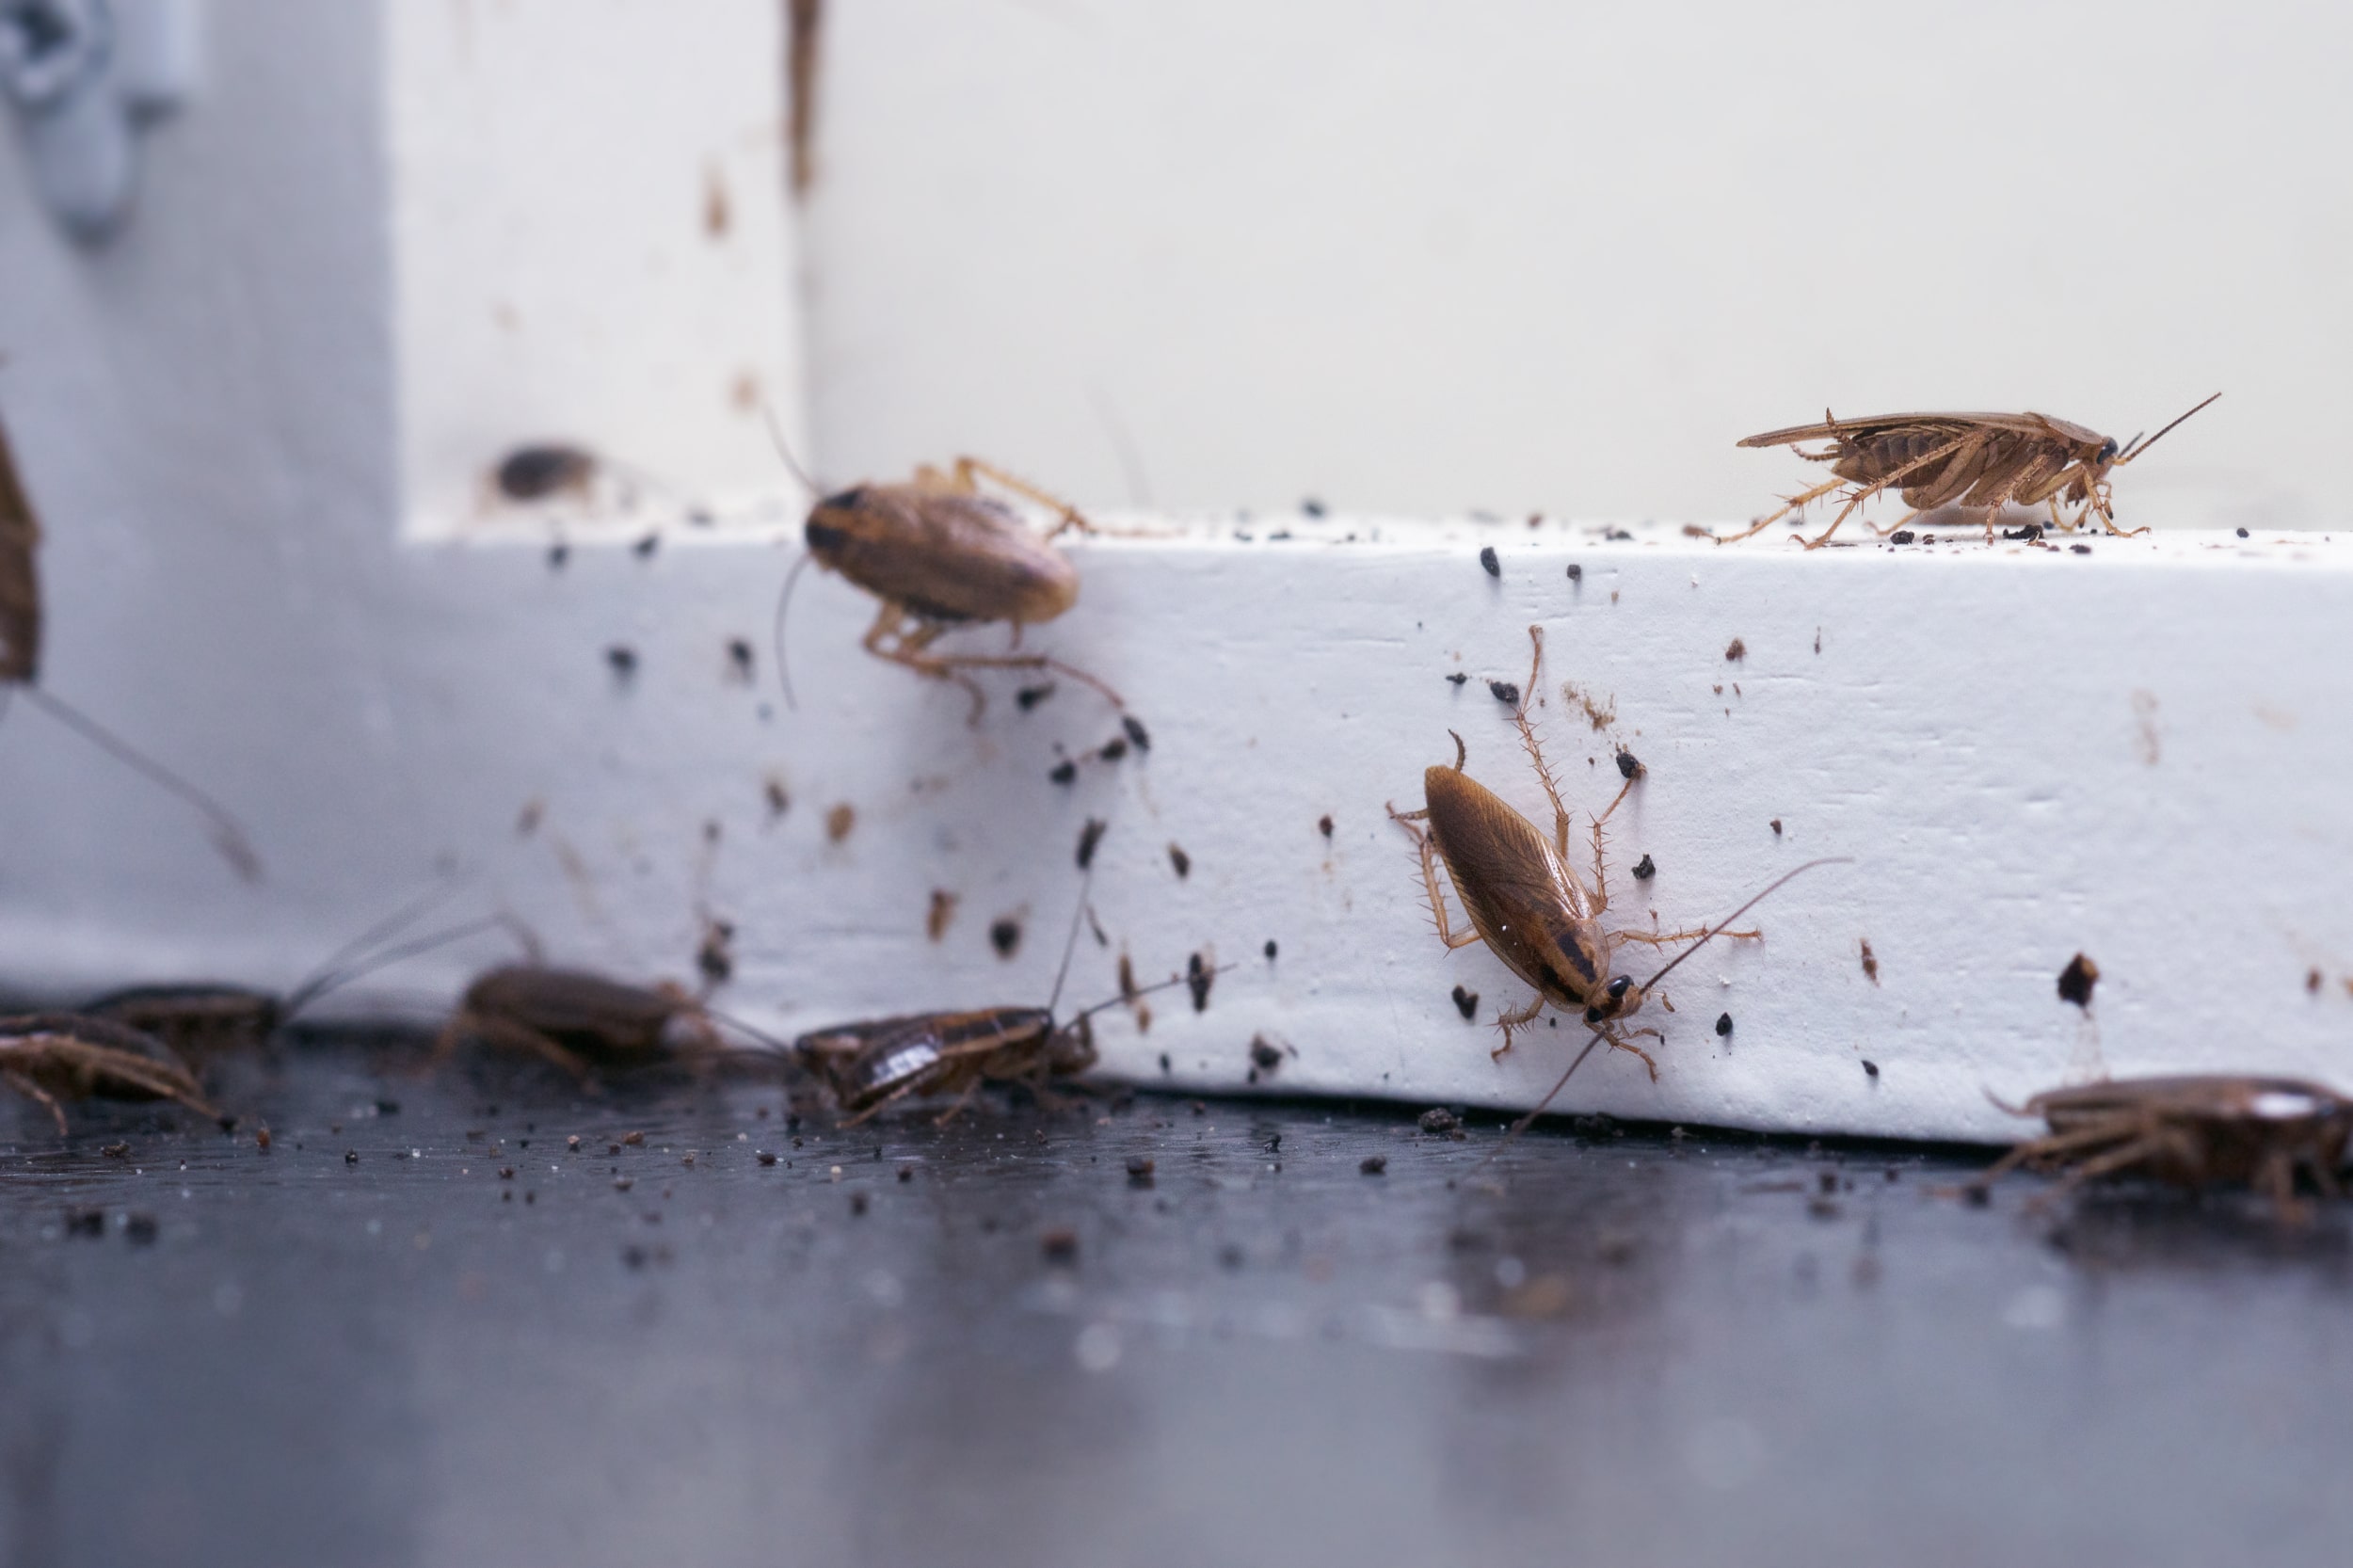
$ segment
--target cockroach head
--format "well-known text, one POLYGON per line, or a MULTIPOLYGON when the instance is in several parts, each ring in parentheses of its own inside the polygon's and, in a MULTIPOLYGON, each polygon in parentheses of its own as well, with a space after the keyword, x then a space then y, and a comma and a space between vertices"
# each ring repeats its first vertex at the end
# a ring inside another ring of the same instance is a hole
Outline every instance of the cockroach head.
POLYGON ((1098 1053, 1092 1035, 1090 1014, 1082 1013, 1068 1023, 1055 1030, 1048 1038, 1047 1049, 1047 1066, 1049 1074, 1058 1077, 1075 1077, 1089 1071, 1097 1064, 1098 1053))
POLYGON ((1621 974, 1610 981, 1606 988, 1606 1000, 1588 1006, 1583 1020, 1590 1025, 1596 1025, 1608 1019, 1624 1017, 1639 1010, 1646 994, 1646 990, 1635 988, 1631 976, 1621 974))

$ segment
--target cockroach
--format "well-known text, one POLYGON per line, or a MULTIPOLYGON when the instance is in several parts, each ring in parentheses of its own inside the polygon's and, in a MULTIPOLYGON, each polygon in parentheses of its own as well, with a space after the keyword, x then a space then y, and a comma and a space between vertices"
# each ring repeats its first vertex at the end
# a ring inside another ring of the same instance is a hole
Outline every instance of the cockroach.
POLYGON ((497 915, 472 920, 432 934, 393 941, 453 889, 436 889, 402 908, 336 951, 285 994, 220 983, 148 984, 115 991, 82 1005, 82 1014, 123 1025, 162 1041, 186 1066, 200 1073, 220 1057, 261 1048, 314 1001, 354 981, 388 966, 497 927, 514 928, 510 917, 497 915))
POLYGON ((2353 1127, 2353 1101, 2320 1083, 2286 1078, 2231 1075, 2181 1075, 2116 1080, 2039 1093, 2018 1108, 1993 1101, 2009 1114, 2044 1119, 2050 1133, 2022 1143, 1961 1190, 1981 1197, 2000 1176, 2020 1166, 2064 1175, 2030 1206, 2043 1208, 2095 1178, 2136 1172, 2193 1190, 2214 1183, 2246 1184, 2268 1193, 2282 1220, 2305 1217, 2295 1192, 2299 1170, 2329 1198, 2342 1195, 2338 1174, 2353 1127))
POLYGON ((114 1020, 54 1011, 0 1018, 0 1082, 47 1108, 61 1136, 71 1132, 62 1102, 95 1097, 135 1101, 169 1100, 208 1118, 221 1120, 220 1112, 207 1102, 198 1082, 160 1039, 114 1020))
POLYGON ((491 470, 490 479, 498 493, 508 501, 527 504, 560 496, 584 500, 602 464, 595 454, 584 448, 558 440, 525 444, 510 450, 491 470))
POLYGON ((0 426, 0 716, 4 718, 10 695, 19 691, 78 735, 190 806, 205 818, 214 847, 244 881, 259 881, 263 866, 239 821, 208 795, 79 710, 38 685, 44 617, 36 562, 41 533, 29 495, 19 475, 4 426, 0 426))
POLYGON ((955 1101, 936 1119, 943 1125, 961 1112, 985 1082, 1021 1083, 1042 1097, 1048 1081, 1080 1077, 1098 1060, 1090 1024, 1094 1015, 1186 981, 1177 977, 1148 986, 1133 987, 1126 959, 1122 960, 1122 994, 1058 1023, 1054 1010, 1066 976, 1085 904, 1082 895, 1080 915, 1074 917, 1052 993, 1045 1007, 1013 1006, 932 1013, 840 1024, 804 1033, 792 1048, 798 1063, 828 1084, 847 1117, 843 1125, 855 1127, 901 1098, 954 1094, 955 1101))
POLYGON ((474 979, 436 1040, 430 1065, 441 1064, 467 1038, 551 1064, 589 1087, 602 1071, 625 1071, 664 1064, 702 1065, 735 1053, 717 1026, 723 1022, 774 1053, 788 1048, 740 1020, 721 1014, 673 982, 640 986, 587 971, 549 967, 533 962, 494 968, 474 979))
POLYGON ((1925 413, 1839 420, 1827 413, 1822 423, 1766 432, 1738 441, 1742 448, 1762 448, 1821 440, 1830 444, 1818 452, 1798 451, 1807 460, 1831 464, 1833 477, 1797 495, 1741 533, 1720 537, 1718 543, 1746 538, 1825 495, 1850 487, 1830 528, 1804 544, 1810 550, 1822 546, 1864 502, 1888 488, 1897 488, 1910 512, 1888 528, 1875 530, 1883 536, 1922 516, 1950 505, 1982 510, 1989 543, 2002 507, 2047 504, 2054 525, 2072 532, 2095 514, 2111 536, 2146 531, 2119 529, 2113 515, 2108 476, 2112 469, 2137 459, 2172 429, 2222 395, 2217 392, 2144 440, 2138 436, 2121 446, 2112 438, 2073 423, 2039 413, 1925 413), (2073 520, 2062 516, 2061 502, 2078 505, 2073 520))
MULTIPOLYGON (((1412 812, 1388 812, 1416 840, 1427 896, 1440 938, 1450 951, 1482 941, 1519 977, 1537 988, 1534 999, 1497 1016, 1504 1043, 1492 1053, 1497 1060, 1512 1048, 1513 1031, 1530 1024, 1548 1004, 1579 1014, 1594 1039, 1639 1056, 1656 1080, 1656 1061, 1634 1041, 1642 1035, 1664 1041, 1657 1028, 1627 1029, 1625 1022, 1671 970, 1719 936, 1754 939, 1760 932, 1731 930, 1732 921, 1791 878, 1828 861, 1812 861, 1778 878, 1723 920, 1701 929, 1662 933, 1606 928, 1601 920, 1608 908, 1603 825, 1642 775, 1634 769, 1608 808, 1592 819, 1593 877, 1590 887, 1570 865, 1571 816, 1546 762, 1524 701, 1514 710, 1514 723, 1553 809, 1556 828, 1551 837, 1463 771, 1467 750, 1458 734, 1456 762, 1425 769, 1425 808, 1412 812), (1656 948, 1685 942, 1690 945, 1639 986, 1627 973, 1612 973, 1619 948, 1633 942, 1656 948), (1442 861, 1473 929, 1457 933, 1449 918, 1437 873, 1442 861)), ((1542 627, 1530 626, 1533 660, 1526 691, 1538 691, 1543 648, 1542 627)))
MULTIPOLYGON (((1053 671, 1091 686, 1124 712, 1124 700, 1104 680, 1051 656, 1032 653, 936 653, 932 647, 942 634, 960 626, 1008 621, 1016 648, 1024 626, 1054 619, 1076 603, 1080 584, 1077 569, 1050 542, 1067 530, 1096 531, 1074 506, 987 462, 964 456, 945 473, 925 464, 907 484, 861 484, 827 496, 802 476, 819 499, 805 522, 806 554, 792 568, 778 599, 774 632, 780 682, 789 706, 794 701, 785 653, 785 623, 792 590, 811 560, 874 595, 882 604, 861 645, 874 656, 962 687, 971 702, 970 723, 978 724, 986 696, 967 670, 988 668, 1053 671), (1039 536, 1010 504, 982 489, 983 479, 1058 514, 1053 529, 1039 536)), ((792 461, 778 435, 777 450, 792 461)))

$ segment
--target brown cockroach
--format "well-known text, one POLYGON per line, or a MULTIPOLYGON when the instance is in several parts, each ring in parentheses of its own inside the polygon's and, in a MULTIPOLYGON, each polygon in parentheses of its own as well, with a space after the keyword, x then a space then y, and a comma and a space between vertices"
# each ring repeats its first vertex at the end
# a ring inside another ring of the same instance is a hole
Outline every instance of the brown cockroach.
POLYGON ((755 1040, 762 1052, 782 1057, 790 1048, 738 1018, 720 1013, 672 981, 641 986, 588 971, 548 967, 535 962, 496 967, 474 979, 437 1039, 427 1070, 440 1065, 468 1038, 503 1050, 539 1058, 591 1087, 601 1071, 627 1071, 659 1065, 700 1066, 752 1053, 729 1045, 718 1027, 723 1024, 755 1040))
POLYGON ((2020 1166, 2063 1174, 2056 1185, 2030 1201, 2039 1209, 2098 1177, 2135 1172, 2194 1190, 2214 1182, 2246 1184, 2267 1192, 2283 1220, 2305 1216, 2294 1193, 2299 1170, 2329 1198, 2342 1195, 2338 1175, 2353 1128, 2353 1101, 2324 1085, 2296 1079, 2233 1075, 2180 1075, 2108 1080, 2041 1093, 2018 1107, 1993 1102, 2010 1114, 2043 1118, 2051 1132, 2022 1143, 1961 1190, 1980 1198, 2000 1176, 2020 1166))
POLYGON ((1016 1006, 924 1014, 830 1026, 800 1035, 792 1047, 797 1063, 827 1084, 845 1114, 844 1126, 856 1126, 901 1098, 954 1093, 957 1100, 936 1119, 943 1125, 961 1112, 984 1082, 1021 1083, 1042 1097, 1048 1080, 1075 1078, 1092 1069, 1098 1059, 1091 1030, 1092 1008, 1065 1023, 1057 1023, 1051 1008, 1016 1006))
POLYGON ((2161 429, 2156 436, 2124 443, 2076 424, 2038 413, 1926 413, 1836 419, 1759 434, 1737 442, 1742 448, 1764 448, 1817 440, 1831 443, 1820 452, 1798 451, 1807 460, 1833 464, 1833 478, 1798 494, 1741 533, 1718 537, 1719 544, 1746 538, 1825 495, 1850 487, 1830 528, 1804 544, 1809 550, 1822 546, 1864 502, 1888 488, 1898 488, 1910 513, 1878 533, 1884 536, 1927 513, 1949 506, 1983 509, 1988 540, 2004 505, 2047 505, 2055 525, 2072 532, 2095 514, 2112 536, 2146 531, 2119 529, 2113 516, 2108 477, 2112 469, 2137 459, 2169 432, 2222 395, 2218 392, 2161 429), (2062 515, 2061 502, 2078 505, 2072 520, 2062 515))
POLYGON ((1634 1041, 1643 1035, 1664 1040, 1657 1028, 1627 1029, 1625 1024, 1666 975, 1715 936, 1753 939, 1762 934, 1730 930, 1731 922, 1794 876, 1829 861, 1809 861, 1774 881, 1724 920, 1705 928, 1664 933, 1606 928, 1601 920, 1609 905, 1604 861, 1604 824, 1642 774, 1633 769, 1609 807, 1592 819, 1593 879, 1590 888, 1569 863, 1572 822, 1528 715, 1528 696, 1539 690, 1543 647, 1542 627, 1529 628, 1535 656, 1513 720, 1555 813, 1551 837, 1463 771, 1467 750, 1458 734, 1456 763, 1425 769, 1425 808, 1413 812, 1388 812, 1417 841, 1425 888, 1440 938, 1450 951, 1482 941, 1516 974, 1537 989, 1529 1002, 1497 1017, 1505 1042, 1491 1054, 1498 1059, 1512 1048, 1513 1031, 1531 1023, 1547 1004, 1579 1014, 1594 1039, 1641 1057, 1656 1080, 1657 1062, 1634 1041), (1618 949, 1632 942, 1657 949, 1680 942, 1691 944, 1639 986, 1627 973, 1612 973, 1618 949), (1449 919, 1436 872, 1442 861, 1473 929, 1457 934, 1449 919))
MULTIPOLYGON (((1126 705, 1115 691, 1098 678, 1049 655, 1012 652, 992 655, 935 652, 937 638, 960 626, 1008 621, 1016 648, 1024 626, 1055 619, 1075 604, 1080 585, 1077 569, 1050 542, 1067 530, 1095 531, 1076 507, 989 463, 964 456, 945 473, 925 464, 907 484, 862 484, 826 496, 802 474, 802 482, 820 496, 803 528, 808 552, 792 568, 778 600, 774 632, 779 676, 788 703, 793 701, 785 653, 785 623, 792 590, 809 561, 839 574, 882 600, 878 615, 862 640, 868 652, 931 679, 954 681, 971 699, 971 722, 977 724, 986 703, 981 686, 965 671, 983 668, 1055 671, 1094 688, 1123 712, 1126 705), (1057 523, 1041 536, 1010 504, 982 489, 982 479, 1059 514, 1057 523)), ((792 462, 778 434, 777 450, 792 462)))
POLYGON ((78 735, 194 808, 207 820, 213 845, 244 881, 258 881, 263 866, 240 823, 217 802, 74 707, 38 685, 43 626, 36 557, 41 533, 27 492, 17 471, 4 426, 0 426, 0 716, 5 716, 9 696, 19 691, 78 735))
POLYGON ((510 918, 500 915, 469 920, 447 929, 397 943, 391 941, 452 890, 437 889, 381 921, 334 952, 286 993, 216 982, 146 984, 114 991, 84 1004, 81 1013, 125 1025, 160 1040, 193 1070, 200 1072, 220 1058, 262 1048, 314 1001, 374 970, 496 927, 514 928, 510 918))
POLYGON ((0 1018, 0 1082, 47 1108, 61 1136, 70 1131, 62 1102, 95 1097, 135 1101, 169 1100, 216 1121, 224 1118, 204 1097, 200 1086, 162 1040, 112 1019, 56 1011, 0 1018))
POLYGON ((1083 895, 1068 934, 1052 992, 1045 1007, 1011 1006, 922 1014, 835 1025, 802 1034, 792 1048, 798 1064, 829 1085, 846 1116, 845 1126, 857 1125, 901 1098, 954 1093, 956 1101, 936 1119, 943 1125, 960 1112, 985 1082, 1021 1083, 1043 1099, 1048 1080, 1073 1079, 1092 1069, 1097 1059, 1090 1020, 1096 1014, 1188 981, 1178 976, 1150 986, 1135 987, 1126 958, 1122 959, 1122 994, 1059 1023, 1054 1013, 1086 908, 1083 895))

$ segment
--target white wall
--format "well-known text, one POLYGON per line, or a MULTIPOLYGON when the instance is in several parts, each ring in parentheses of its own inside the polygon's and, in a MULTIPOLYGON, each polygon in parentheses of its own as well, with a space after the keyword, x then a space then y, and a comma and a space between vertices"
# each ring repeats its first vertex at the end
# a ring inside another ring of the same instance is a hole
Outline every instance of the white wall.
POLYGON ((1598 4, 1047 0, 848 0, 828 8, 820 184, 811 211, 818 443, 834 475, 888 474, 944 451, 980 450, 1096 504, 1131 499, 1093 396, 1114 401, 1162 504, 1288 506, 1308 493, 1356 508, 1666 518, 1750 516, 1809 471, 1786 456, 1735 451, 1738 437, 1835 411, 2035 408, 2129 438, 2220 387, 2229 395, 2119 481, 2130 521, 2268 526, 2353 523, 2324 455, 2353 420, 2353 183, 2345 174, 2353 11, 2339 4, 2086 1, 1928 7, 1859 0, 1598 4))

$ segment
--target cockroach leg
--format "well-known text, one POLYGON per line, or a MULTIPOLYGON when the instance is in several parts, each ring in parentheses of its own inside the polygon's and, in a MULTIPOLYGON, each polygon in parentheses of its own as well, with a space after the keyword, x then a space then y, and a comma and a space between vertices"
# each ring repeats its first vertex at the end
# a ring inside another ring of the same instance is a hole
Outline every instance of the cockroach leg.
POLYGON ((12 1069, 0 1070, 0 1081, 46 1108, 52 1115, 60 1137, 70 1135, 70 1126, 57 1099, 31 1079, 12 1069))
POLYGON ((1531 666, 1529 678, 1513 712, 1513 722, 1555 814, 1555 845, 1564 861, 1567 856, 1572 817, 1564 803, 1528 713, 1527 702, 1539 689, 1543 646, 1543 628, 1539 625, 1529 625, 1529 632, 1532 647, 1531 666))
MULTIPOLYGON (((1612 933, 1613 940, 1625 942, 1639 942, 1656 948, 1709 936, 1709 927, 1668 933, 1643 933, 1632 930, 1621 930, 1612 933)), ((1738 940, 1762 938, 1761 928, 1744 931, 1722 930, 1714 932, 1714 936, 1738 940)))
POLYGON ((1059 521, 1045 536, 1049 540, 1073 528, 1090 535, 1098 531, 1077 508, 1063 499, 984 459, 967 456, 956 457, 952 474, 944 474, 927 465, 918 467, 916 484, 928 488, 961 495, 982 494, 978 481, 983 476, 1058 514, 1059 521))
MULTIPOLYGON (((1957 464, 1963 459, 1965 449, 1973 446, 1973 437, 1962 437, 1902 465, 1855 492, 1843 505, 1829 527, 1819 536, 1803 543, 1809 552, 1824 546, 1848 518, 1865 502, 1927 465, 1953 456, 1957 464)), ((1989 512, 1989 540, 1991 536, 1991 512, 1989 512)))
POLYGON ((1482 939, 1475 929, 1456 936, 1449 918, 1437 869, 1438 853, 1435 841, 1416 824, 1429 817, 1428 808, 1408 812, 1399 812, 1392 804, 1385 803, 1390 818, 1403 827, 1415 840, 1417 847, 1426 891, 1441 942, 1450 951, 1476 944, 1482 939))
POLYGON ((1513 1032, 1533 1021, 1546 1004, 1546 999, 1541 991, 1522 1007, 1499 1014, 1496 1021, 1497 1026, 1503 1033, 1503 1044, 1491 1051, 1491 1061, 1498 1061, 1513 1048, 1513 1032))
POLYGON ((1740 533, 1724 536, 1710 536, 1716 543, 1739 542, 1754 536, 1787 515, 1801 513, 1806 505, 1842 487, 1847 481, 1842 478, 1833 478, 1795 496, 1786 498, 1783 506, 1754 522, 1740 533))
POLYGON ((886 600, 862 643, 867 651, 887 662, 897 663, 926 678, 952 681, 964 690, 973 704, 968 722, 976 726, 985 708, 985 696, 978 682, 960 672, 968 668, 1048 669, 1094 688, 1116 708, 1125 711, 1124 699, 1102 680, 1053 657, 1041 654, 933 654, 927 651, 938 637, 953 628, 954 623, 917 618, 903 605, 886 600), (886 648, 884 639, 896 636, 896 642, 886 648), (911 630, 905 624, 912 618, 918 622, 911 630))
POLYGON ((984 1080, 981 1075, 974 1074, 956 1099, 934 1120, 935 1127, 945 1128, 963 1112, 976 1096, 984 1080))

